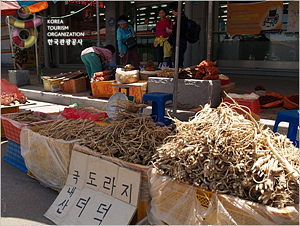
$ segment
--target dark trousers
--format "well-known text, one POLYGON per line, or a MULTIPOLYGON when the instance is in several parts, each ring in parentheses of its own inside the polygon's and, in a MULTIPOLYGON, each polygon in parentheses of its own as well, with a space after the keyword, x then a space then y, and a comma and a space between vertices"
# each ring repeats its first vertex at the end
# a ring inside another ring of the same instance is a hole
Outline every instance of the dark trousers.
MULTIPOLYGON (((158 45, 156 48, 157 56, 158 65, 159 67, 160 63, 164 63, 163 62, 164 57, 163 59, 164 54, 163 50, 163 46, 158 45)), ((165 59, 167 63, 167 65, 170 69, 172 66, 172 61, 171 57, 169 57, 165 58, 165 59)))
MULTIPOLYGON (((179 46, 179 68, 183 68, 183 57, 185 52, 187 48, 187 40, 185 39, 180 39, 179 46)), ((173 40, 173 46, 175 54, 175 55, 176 56, 176 50, 177 52, 176 45, 176 40, 173 40)), ((175 57, 175 59, 177 58, 175 57)))
POLYGON ((122 64, 123 68, 128 62, 130 56, 131 56, 134 64, 135 69, 138 70, 139 70, 140 62, 137 50, 138 49, 134 48, 130 50, 128 49, 127 49, 125 54, 122 58, 122 64))

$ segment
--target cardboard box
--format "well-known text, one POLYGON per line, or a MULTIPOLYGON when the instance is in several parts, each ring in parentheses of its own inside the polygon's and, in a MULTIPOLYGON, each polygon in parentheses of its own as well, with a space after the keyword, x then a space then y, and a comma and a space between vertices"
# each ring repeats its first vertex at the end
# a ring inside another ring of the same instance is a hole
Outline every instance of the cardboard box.
POLYGON ((235 93, 235 83, 231 83, 226 85, 221 85, 221 98, 225 98, 226 96, 224 92, 224 90, 227 94, 230 93, 235 93))
MULTIPOLYGON (((134 83, 126 84, 132 86, 134 86, 129 88, 129 92, 128 96, 133 97, 135 97, 135 101, 136 103, 140 103, 142 102, 142 98, 145 93, 147 93, 147 89, 148 81, 146 80, 141 80, 139 81, 134 83)), ((127 94, 127 89, 125 88, 117 88, 113 91, 118 92, 123 92, 126 96, 127 94)), ((122 85, 124 85, 123 83, 122 85)))
POLYGON ((114 88, 108 85, 110 85, 114 83, 114 81, 99 81, 97 82, 91 82, 91 86, 93 97, 101 97, 108 98, 112 96, 115 92, 114 93, 114 89, 117 89, 118 91, 118 88, 114 88))
POLYGON ((119 88, 121 87, 125 86, 129 87, 129 93, 128 96, 135 97, 135 101, 136 103, 140 103, 142 102, 142 98, 145 93, 147 93, 147 86, 148 82, 144 80, 137 81, 139 82, 129 84, 118 84, 113 81, 111 81, 91 82, 91 87, 93 95, 93 97, 103 97, 107 98, 111 97, 114 93, 119 92, 123 92, 126 96, 127 94, 127 89, 125 88, 119 88), (111 85, 115 85, 116 86, 111 86, 111 85), (119 87, 117 86, 119 85, 121 86, 119 87), (133 86, 131 87, 130 88, 129 86, 133 86))
POLYGON ((61 90, 66 92, 73 93, 78 93, 87 91, 86 80, 86 78, 85 77, 81 77, 76 79, 71 79, 64 82, 61 86, 61 90))
POLYGON ((61 84, 60 84, 63 79, 63 78, 50 79, 48 78, 43 78, 44 87, 45 91, 49 91, 53 92, 60 91, 61 89, 61 84))

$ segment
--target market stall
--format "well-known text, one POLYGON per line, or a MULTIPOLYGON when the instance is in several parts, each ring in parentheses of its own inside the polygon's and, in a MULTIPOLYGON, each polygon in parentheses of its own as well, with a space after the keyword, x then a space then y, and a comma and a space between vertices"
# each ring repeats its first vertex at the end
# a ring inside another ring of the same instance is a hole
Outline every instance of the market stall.
MULTIPOLYGON (((255 224, 299 224, 299 151, 285 135, 274 133, 253 117, 251 113, 260 111, 262 105, 256 92, 244 94, 246 99, 232 95, 215 107, 205 103, 187 122, 172 118, 175 128, 162 125, 158 126, 150 115, 139 113, 147 105, 128 100, 129 98, 110 100, 109 104, 111 112, 78 106, 65 108, 63 112, 47 115, 35 112, 28 112, 17 114, 18 118, 12 113, 1 117, 17 128, 19 133, 7 138, 19 140, 17 155, 22 157, 29 175, 49 187, 61 193, 44 216, 57 224, 90 224, 103 221, 109 224, 136 224, 145 218, 152 224, 234 224, 238 225, 255 224), (129 200, 129 188, 135 189, 135 195, 129 200), (140 179, 138 185, 132 182, 135 177, 140 179), (240 106, 239 103, 252 103, 248 106, 240 106), (35 118, 36 122, 28 122, 29 118, 35 118), (106 208, 107 215, 100 214, 106 208), (118 212, 118 217, 112 217, 118 212)), ((208 81, 216 80, 221 85, 216 69, 199 66, 181 70, 179 76, 200 76, 197 81, 202 81, 205 76, 211 76, 208 81)), ((130 82, 118 83, 111 89, 122 89, 137 82, 135 72, 121 70, 124 77, 116 79, 130 82)), ((106 79, 112 74, 104 71, 96 77, 106 79)), ((164 69, 169 75, 171 70, 164 69)))

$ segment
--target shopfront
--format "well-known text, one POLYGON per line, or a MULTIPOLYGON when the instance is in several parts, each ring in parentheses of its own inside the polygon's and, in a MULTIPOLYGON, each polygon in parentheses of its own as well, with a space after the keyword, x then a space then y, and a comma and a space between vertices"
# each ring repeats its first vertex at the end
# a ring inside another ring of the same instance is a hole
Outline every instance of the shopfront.
MULTIPOLYGON (((291 24, 292 12, 294 17, 298 18, 299 12, 299 5, 291 7, 296 2, 282 1, 282 28, 276 33, 248 34, 227 34, 228 1, 212 1, 212 11, 210 11, 208 1, 202 2, 192 1, 182 2, 182 3, 183 10, 188 17, 196 21, 201 26, 200 41, 194 44, 190 44, 190 48, 185 55, 185 66, 195 65, 207 58, 209 51, 211 60, 218 61, 218 67, 237 68, 275 69, 273 70, 287 69, 295 71, 299 69, 299 30, 291 32, 287 29, 290 22, 291 24), (208 27, 212 28, 212 37, 209 41, 208 27), (207 21, 209 12, 212 12, 212 22, 207 21), (208 47, 211 40, 211 48, 208 47), (296 7, 298 11, 295 12, 296 7)), ((169 18, 174 21, 174 17, 169 11, 169 1, 143 2, 145 1, 125 1, 123 2, 115 2, 114 11, 116 20, 119 15, 124 14, 129 18, 129 23, 133 25, 138 35, 138 51, 141 62, 144 63, 150 60, 156 61, 156 50, 153 44, 155 37, 155 25, 159 19, 158 14, 158 10, 160 7, 165 9, 169 18)), ((80 52, 88 46, 97 45, 97 30, 96 7, 93 5, 65 19, 66 23, 70 27, 70 31, 81 31, 85 33, 83 40, 82 45, 68 46, 63 47, 63 55, 67 56, 60 59, 60 64, 82 64, 80 57, 80 52)), ((100 46, 105 46, 106 42, 106 34, 105 21, 107 18, 105 5, 109 3, 103 2, 99 6, 100 38, 100 46)), ((67 1, 61 11, 63 15, 79 11, 84 7, 82 1, 67 1)), ((116 23, 110 30, 116 30, 118 26, 116 23)), ((116 56, 117 64, 120 58, 116 56)))
MULTIPOLYGON (((215 6, 214 7, 215 16, 213 36, 213 47, 212 55, 214 60, 217 60, 220 66, 246 68, 264 68, 281 69, 298 70, 299 66, 299 30, 292 32, 288 31, 288 25, 299 12, 299 5, 295 7, 290 5, 295 3, 293 2, 285 1, 281 2, 283 11, 282 14, 282 29, 276 33, 246 34, 228 34, 227 30, 228 10, 227 2, 214 2, 215 6), (294 9, 298 10, 296 13, 294 9)), ((266 23, 266 26, 271 27, 273 24, 267 24, 269 18, 269 23, 278 20, 278 12, 273 15, 271 14, 267 15, 263 22, 266 23)))

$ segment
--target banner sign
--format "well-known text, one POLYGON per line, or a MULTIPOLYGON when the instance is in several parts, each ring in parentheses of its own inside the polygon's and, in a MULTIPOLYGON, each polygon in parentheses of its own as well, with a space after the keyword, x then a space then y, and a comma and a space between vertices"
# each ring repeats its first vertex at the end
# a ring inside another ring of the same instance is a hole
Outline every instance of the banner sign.
POLYGON ((249 34, 272 33, 276 33, 280 32, 282 28, 283 14, 283 1, 275 1, 253 2, 246 2, 238 1, 240 2, 229 1, 227 8, 227 34, 249 34))
POLYGON ((299 1, 289 1, 288 12, 288 17, 287 32, 299 32, 299 1))
MULTIPOLYGON (((97 2, 95 1, 69 1, 71 0, 67 1, 72 4, 82 5, 84 6, 89 5, 93 7, 96 7, 97 6, 97 2)), ((101 2, 98 2, 98 7, 100 8, 104 8, 104 4, 101 0, 101 2)))
POLYGON ((69 170, 68 178, 64 187, 56 199, 48 210, 44 215, 46 217, 52 221, 57 225, 121 225, 125 225, 129 224, 137 208, 140 188, 141 177, 140 173, 119 166, 106 160, 79 152, 73 150, 69 170))

